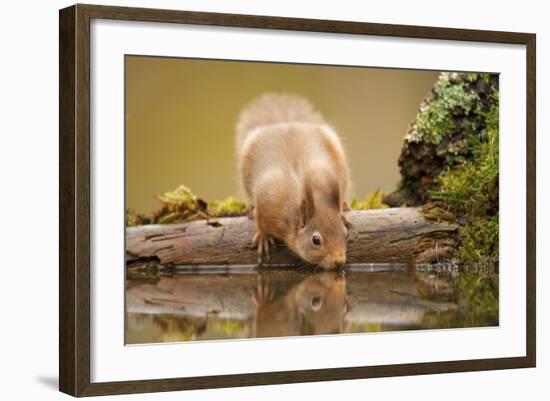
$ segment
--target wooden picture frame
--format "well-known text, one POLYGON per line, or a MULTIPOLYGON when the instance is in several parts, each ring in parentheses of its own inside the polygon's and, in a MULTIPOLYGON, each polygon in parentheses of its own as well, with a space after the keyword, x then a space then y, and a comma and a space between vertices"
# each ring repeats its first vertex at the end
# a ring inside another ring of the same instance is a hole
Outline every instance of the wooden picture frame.
POLYGON ((534 367, 536 362, 536 310, 535 234, 536 196, 535 182, 536 60, 536 38, 535 34, 352 22, 244 15, 86 5, 75 5, 59 11, 60 44, 60 115, 60 172, 59 213, 60 217, 59 340, 59 387, 61 391, 74 396, 85 396, 258 385, 381 377, 534 367), (92 383, 90 379, 91 347, 90 322, 90 104, 90 20, 101 19, 192 24, 218 26, 383 36, 406 38, 432 39, 526 45, 527 99, 526 139, 527 143, 526 242, 526 356, 513 357, 358 367, 352 367, 212 376, 92 383))

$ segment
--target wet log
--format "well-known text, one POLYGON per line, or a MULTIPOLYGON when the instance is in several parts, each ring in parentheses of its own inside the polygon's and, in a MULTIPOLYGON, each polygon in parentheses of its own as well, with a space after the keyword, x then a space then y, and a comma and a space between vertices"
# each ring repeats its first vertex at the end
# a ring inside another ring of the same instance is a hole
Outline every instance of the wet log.
MULTIPOLYGON (((179 224, 153 225, 126 228, 126 256, 127 264, 134 264, 139 261, 153 260, 163 265, 256 265, 256 251, 252 246, 251 241, 255 232, 255 222, 244 216, 212 219, 179 224)), ((440 261, 449 256, 455 248, 458 226, 450 221, 434 221, 425 217, 419 208, 392 208, 375 210, 351 211, 346 214, 352 225, 349 234, 347 260, 348 264, 379 263, 428 263, 440 261)), ((283 243, 279 243, 269 262, 263 265, 282 266, 290 266, 300 262, 283 243)))

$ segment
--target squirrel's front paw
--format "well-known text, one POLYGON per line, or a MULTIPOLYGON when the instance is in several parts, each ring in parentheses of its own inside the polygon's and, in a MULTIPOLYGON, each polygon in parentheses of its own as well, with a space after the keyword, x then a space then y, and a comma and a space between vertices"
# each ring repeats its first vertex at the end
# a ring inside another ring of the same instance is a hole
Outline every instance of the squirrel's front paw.
POLYGON ((275 242, 274 238, 262 232, 257 231, 252 241, 252 246, 257 249, 257 262, 260 266, 264 261, 268 261, 270 258, 270 246, 275 246, 275 242))
POLYGON ((253 293, 252 298, 257 307, 273 301, 275 297, 275 294, 271 285, 270 281, 266 278, 260 275, 258 275, 256 287, 253 293))

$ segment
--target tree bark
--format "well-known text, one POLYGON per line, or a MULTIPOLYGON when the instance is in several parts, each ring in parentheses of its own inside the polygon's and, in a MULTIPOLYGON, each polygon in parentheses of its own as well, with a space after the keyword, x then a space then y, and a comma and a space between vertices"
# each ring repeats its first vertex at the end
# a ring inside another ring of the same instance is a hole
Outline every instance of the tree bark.
MULTIPOLYGON (((255 229, 255 222, 247 217, 227 217, 180 224, 150 225, 126 228, 126 255, 127 265, 146 260, 153 260, 163 265, 256 265, 256 251, 251 244, 255 229)), ((347 257, 348 264, 380 263, 429 263, 442 260, 451 254, 456 244, 458 225, 446 221, 436 222, 426 219, 418 208, 393 208, 347 212, 347 216, 352 225, 349 234, 347 257)), ((272 266, 290 266, 300 263, 299 259, 289 251, 285 244, 279 243, 270 260, 263 265, 272 266)))

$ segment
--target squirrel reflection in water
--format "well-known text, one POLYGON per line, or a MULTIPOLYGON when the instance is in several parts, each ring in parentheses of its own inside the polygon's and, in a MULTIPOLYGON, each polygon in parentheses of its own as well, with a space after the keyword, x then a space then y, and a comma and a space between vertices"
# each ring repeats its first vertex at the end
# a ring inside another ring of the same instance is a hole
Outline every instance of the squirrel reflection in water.
POLYGON ((253 297, 256 307, 256 311, 252 333, 252 337, 268 337, 344 333, 346 325, 346 315, 349 309, 345 277, 340 273, 327 273, 314 274, 302 281, 283 294, 278 294, 274 285, 264 277, 260 276, 253 297))

